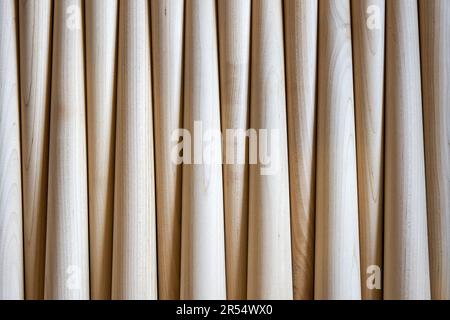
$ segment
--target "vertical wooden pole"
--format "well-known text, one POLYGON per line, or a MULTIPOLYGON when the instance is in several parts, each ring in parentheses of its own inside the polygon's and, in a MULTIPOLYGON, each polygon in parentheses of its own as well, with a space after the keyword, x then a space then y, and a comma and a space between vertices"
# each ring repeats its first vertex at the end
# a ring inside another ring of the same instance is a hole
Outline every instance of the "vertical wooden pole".
MULTIPOLYGON (((185 127, 193 137, 192 163, 183 165, 182 247, 181 266, 181 299, 226 299, 225 266, 223 200, 222 188, 221 143, 220 137, 213 135, 208 136, 208 131, 220 131, 220 110, 219 87, 217 34, 216 23, 216 0, 188 0, 186 4, 185 72, 184 85, 185 101, 184 120, 185 127)), ((186 143, 183 152, 187 152, 186 143)))
POLYGON ((155 187, 153 153, 153 131, 150 54, 149 9, 149 2, 145 0, 134 0, 132 1, 120 1, 119 18, 118 94, 117 101, 116 152, 115 165, 115 194, 114 211, 112 299, 157 299, 157 285, 155 187))
POLYGON ((430 289, 426 197, 422 113, 418 16, 417 0, 388 0, 386 11, 386 99, 385 188, 384 277, 383 295, 385 299, 430 299, 430 289))
POLYGON ((358 219, 357 177, 355 135, 353 84, 350 15, 350 4, 348 0, 321 0, 319 4, 319 40, 318 109, 317 158, 316 220, 315 299, 361 299, 358 219))
MULTIPOLYGON (((243 132, 248 128, 249 112, 249 71, 250 49, 251 0, 218 0, 218 7, 220 56, 220 73, 222 132, 226 138, 227 129, 237 129, 243 132)), ((247 243, 248 201, 248 167, 245 162, 246 150, 245 142, 241 144, 235 144, 234 138, 226 141, 224 148, 224 164, 223 168, 224 180, 224 194, 226 254, 227 294, 228 299, 245 299, 247 294, 247 243), (245 159, 239 163, 240 158, 245 159)))
POLYGON ((0 4, 0 135, 0 299, 23 299, 24 295, 23 270, 22 211, 21 168, 20 135, 18 76, 17 26, 15 0, 2 0, 0 4))
POLYGON ((352 2, 352 18, 355 101, 358 175, 358 184, 361 266, 361 290, 363 299, 382 299, 382 294, 381 286, 382 282, 383 244, 383 155, 384 83, 385 27, 385 0, 362 0, 352 2))
POLYGON ((89 299, 89 258, 88 235, 87 174, 86 139, 85 92, 82 7, 84 2, 77 0, 59 0, 54 2, 54 21, 51 98, 49 169, 48 192, 45 282, 45 299, 89 299))
POLYGON ((158 250, 158 290, 160 299, 179 299, 180 293, 180 262, 181 214, 182 166, 172 162, 171 156, 172 134, 175 130, 182 127, 182 88, 184 5, 184 0, 161 0, 151 2, 153 75, 155 128, 155 147, 156 183, 158 192, 156 193, 158 250))
POLYGON ((419 5, 422 78, 425 157, 427 188, 428 231, 430 263, 431 295, 432 299, 450 299, 450 89, 450 2, 445 0, 434 0, 428 1, 420 0, 419 5))
POLYGON ((286 53, 287 97, 287 116, 288 120, 290 183, 292 246, 292 255, 294 299, 314 299, 314 238, 315 194, 315 148, 316 126, 316 89, 318 6, 318 0, 285 0, 284 6, 286 53))
POLYGON ((96 0, 85 2, 86 26, 86 72, 87 106, 88 158, 89 188, 89 230, 91 299, 110 299, 111 295, 112 241, 113 208, 114 190, 114 150, 115 134, 116 60, 118 0, 96 0))
MULTIPOLYGON (((274 0, 252 1, 252 48, 251 109, 250 113, 251 128, 258 130, 257 148, 258 152, 258 164, 250 166, 249 201, 248 280, 247 299, 293 299, 290 221, 289 187, 286 111, 283 24, 283 10, 282 1, 274 0)), ((249 158, 252 158, 253 149, 251 145, 249 158)))
POLYGON ((25 279, 25 299, 44 299, 45 250, 46 236, 47 187, 48 153, 48 140, 50 100, 52 13, 53 4, 51 0, 36 1, 20 0, 19 5, 20 55, 21 141, 22 159, 23 205, 23 226, 25 279))

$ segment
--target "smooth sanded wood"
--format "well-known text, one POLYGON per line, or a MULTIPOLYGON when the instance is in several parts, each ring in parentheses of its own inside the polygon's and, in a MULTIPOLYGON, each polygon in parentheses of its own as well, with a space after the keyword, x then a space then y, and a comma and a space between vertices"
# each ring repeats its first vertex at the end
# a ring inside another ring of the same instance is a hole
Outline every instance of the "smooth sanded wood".
POLYGON ((112 234, 114 187, 114 154, 115 132, 116 65, 118 0, 97 0, 85 2, 86 32, 86 77, 87 111, 89 194, 89 234, 91 299, 109 299, 111 295, 112 241, 112 234))
POLYGON ((284 4, 284 12, 286 51, 287 101, 288 134, 289 140, 289 172, 291 203, 292 255, 294 299, 314 299, 314 243, 315 199, 315 160, 316 114, 316 80, 317 54, 318 0, 286 0, 284 4))
POLYGON ((182 165, 174 163, 171 157, 172 153, 172 132, 182 127, 183 39, 184 0, 161 0, 151 2, 153 81, 153 91, 155 124, 155 151, 156 189, 157 222, 158 268, 158 285, 159 299, 179 299, 180 293, 180 265, 181 215, 182 165))
POLYGON ((52 0, 37 1, 18 0, 19 10, 20 52, 20 68, 21 128, 22 171, 24 264, 25 295, 25 299, 44 299, 45 248, 46 236, 47 186, 48 154, 48 141, 51 75, 52 0))
MULTIPOLYGON (((290 222, 289 184, 287 138, 283 28, 283 12, 282 1, 274 0, 252 1, 252 20, 251 109, 250 114, 251 128, 258 130, 258 164, 250 166, 249 199, 248 278, 247 299, 293 299, 290 222)), ((255 152, 250 145, 250 153, 255 152)))
POLYGON ((417 0, 387 0, 386 13, 386 84, 385 147, 385 189, 384 260, 384 282, 383 293, 384 299, 430 299, 430 289, 427 220, 423 132, 418 18, 417 0))
POLYGON ((82 1, 70 0, 59 0, 54 3, 54 19, 51 98, 50 125, 49 167, 48 188, 45 280, 45 299, 89 299, 89 269, 87 179, 85 92, 84 81, 84 59, 82 11, 82 1))
MULTIPOLYGON (((221 121, 223 134, 226 136, 227 129, 240 129, 242 133, 248 128, 249 114, 249 89, 250 36, 251 16, 251 0, 218 0, 218 10, 220 58, 221 121)), ((248 167, 245 156, 247 149, 245 143, 237 144, 235 139, 228 139, 224 145, 223 166, 226 253, 227 299, 245 299, 247 294, 247 233, 248 211, 248 167)))
POLYGON ((420 0, 419 5, 422 78, 425 157, 427 188, 428 231, 430 263, 431 295, 432 299, 450 299, 450 89, 450 1, 442 0, 420 0))
POLYGON ((382 298, 381 282, 382 278, 381 272, 383 263, 383 158, 384 136, 383 132, 384 102, 385 9, 385 0, 361 0, 352 2, 352 35, 356 123, 359 215, 360 239, 361 275, 361 290, 363 299, 377 300, 382 298))
POLYGON ((153 136, 151 87, 149 6, 147 0, 135 0, 133 1, 120 1, 119 28, 118 80, 115 174, 114 222, 113 241, 113 258, 112 299, 157 299, 157 282, 155 188, 153 153, 153 136))
POLYGON ((16 9, 15 0, 2 0, 0 4, 0 135, 0 299, 24 299, 23 269, 22 210, 21 173, 20 128, 19 107, 18 52, 17 48, 18 40, 16 9))
MULTIPOLYGON (((188 0, 186 4, 185 42, 184 113, 184 126, 190 133, 192 137, 191 164, 183 164, 182 234, 181 275, 181 299, 226 299, 225 266, 224 221, 222 186, 221 147, 220 136, 215 138, 209 135, 207 131, 220 130, 219 76, 216 13, 216 0, 188 0), (193 132, 196 126, 198 131, 193 132), (199 130, 201 126, 203 133, 199 130), (205 139, 202 144, 203 135, 205 139)), ((184 146, 183 153, 190 152, 184 138, 184 146)))
POLYGON ((316 195, 315 292, 315 299, 361 299, 358 218, 357 177, 355 138, 354 106, 350 15, 350 4, 348 0, 328 0, 319 2, 319 43, 318 78, 318 110, 316 195))

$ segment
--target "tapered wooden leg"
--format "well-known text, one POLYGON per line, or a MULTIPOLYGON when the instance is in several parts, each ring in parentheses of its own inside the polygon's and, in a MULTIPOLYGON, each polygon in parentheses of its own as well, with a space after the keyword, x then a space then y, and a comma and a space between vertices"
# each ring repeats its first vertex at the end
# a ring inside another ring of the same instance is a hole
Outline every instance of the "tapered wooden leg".
MULTIPOLYGON (((242 133, 248 128, 249 112, 249 71, 250 49, 251 0, 218 0, 218 7, 220 55, 220 67, 222 132, 226 137, 227 129, 240 129, 242 133)), ((223 158, 224 162, 223 170, 224 176, 224 194, 226 255, 227 291, 227 299, 245 299, 247 294, 247 241, 248 199, 248 166, 245 159, 247 149, 245 143, 235 144, 238 140, 230 139, 225 141, 223 158)))
POLYGON ((85 2, 86 30, 86 72, 87 106, 88 158, 89 188, 89 231, 91 299, 110 299, 111 295, 112 241, 113 208, 114 190, 114 153, 115 131, 116 65, 118 0, 96 0, 85 2))
POLYGON ((383 237, 383 154, 384 84, 385 26, 385 0, 363 0, 351 2, 352 10, 352 23, 355 101, 358 180, 359 213, 361 265, 361 286, 363 299, 382 299, 383 237))
POLYGON ((432 299, 441 299, 446 300, 450 299, 450 92, 449 88, 450 82, 450 2, 443 0, 434 0, 428 1, 420 0, 419 5, 422 79, 425 156, 428 221, 428 232, 430 263, 431 295, 432 299))
POLYGON ((24 299, 23 268, 22 213, 21 170, 20 135, 19 100, 18 66, 17 33, 16 2, 12 0, 0 1, 0 137, 0 300, 7 299, 24 299))
POLYGON ((155 123, 155 133, 156 189, 160 191, 156 193, 157 207, 158 263, 158 290, 160 299, 178 299, 180 295, 180 266, 181 214, 182 166, 173 162, 171 158, 172 134, 175 130, 182 127, 182 92, 184 8, 184 0, 163 0, 159 1, 151 1, 153 75, 153 88, 155 123))
MULTIPOLYGON (((249 200, 248 275, 247 299, 293 299, 291 253, 289 183, 287 137, 283 27, 283 8, 282 1, 272 0, 252 1, 252 40, 251 109, 250 114, 251 128, 257 131, 258 163, 250 165, 249 200)), ((255 152, 250 145, 250 157, 255 152)))
POLYGON ((19 0, 20 55, 21 141, 22 158, 27 160, 22 162, 23 200, 23 217, 24 221, 23 236, 24 241, 25 291, 25 299, 44 299, 44 281, 46 230, 48 150, 48 141, 50 98, 50 91, 52 16, 52 0, 39 1, 19 0))
POLYGON ((184 101, 184 127, 191 133, 193 142, 192 162, 197 164, 184 164, 183 169, 182 242, 181 271, 181 299, 226 299, 224 228, 221 153, 221 139, 213 136, 207 137, 207 130, 220 130, 220 113, 218 52, 216 14, 216 2, 212 0, 188 0, 186 4, 185 54, 184 101), (205 138, 198 149, 198 144, 194 146, 195 140, 205 138), (194 129, 200 126, 202 132, 194 129))
POLYGON ((318 0, 285 0, 284 7, 286 54, 287 98, 287 110, 289 145, 289 169, 291 214, 293 282, 295 299, 314 299, 314 238, 315 194, 315 172, 316 104, 316 84, 318 21, 318 0))
POLYGON ((430 289, 426 198, 422 109, 418 17, 417 0, 387 0, 386 15, 386 94, 385 183, 385 208, 384 255, 384 285, 383 294, 385 299, 430 299, 430 289))
POLYGON ((47 227, 45 278, 45 299, 89 299, 89 269, 87 179, 85 91, 82 7, 83 2, 75 0, 60 0, 54 2, 54 23, 52 69, 50 132, 49 174, 48 183, 47 227))
POLYGON ((316 223, 315 299, 361 299, 360 275, 357 182, 354 109, 351 38, 350 15, 350 2, 346 0, 320 0, 319 5, 318 111, 317 151, 316 223))
POLYGON ((118 82, 115 172, 114 219, 113 242, 112 299, 157 299, 156 225, 154 164, 153 159, 153 129, 151 89, 149 3, 145 0, 134 0, 132 1, 120 1, 119 27, 118 82))

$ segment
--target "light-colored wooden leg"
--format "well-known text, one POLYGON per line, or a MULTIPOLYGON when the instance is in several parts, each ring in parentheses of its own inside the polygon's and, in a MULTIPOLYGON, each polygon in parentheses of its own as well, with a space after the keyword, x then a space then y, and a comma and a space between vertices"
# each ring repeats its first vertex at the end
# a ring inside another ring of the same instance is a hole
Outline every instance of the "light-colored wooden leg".
POLYGON ((82 6, 84 2, 77 0, 59 0, 54 2, 54 19, 52 73, 50 131, 47 226, 45 280, 45 299, 89 299, 89 269, 87 179, 85 90, 82 6))
POLYGON ((85 2, 86 30, 86 72, 87 106, 88 158, 89 188, 89 219, 90 271, 91 299, 111 299, 112 238, 113 209, 114 189, 114 149, 115 137, 116 59, 118 4, 118 0, 96 0, 85 2))
POLYGON ((350 16, 350 2, 346 0, 320 0, 319 5, 319 32, 318 101, 317 160, 316 219, 315 299, 361 299, 358 217, 357 178, 355 135, 354 104, 350 16))
POLYGON ((113 242, 112 299, 157 299, 157 284, 155 188, 153 153, 152 97, 151 88, 149 2, 145 0, 134 0, 132 1, 120 1, 119 20, 118 86, 116 140, 114 219, 113 242))
POLYGON ((384 242, 384 285, 383 294, 385 299, 430 299, 430 289, 426 199, 421 87, 418 16, 417 0, 387 0, 386 15, 386 118, 385 159, 385 219, 384 242))
POLYGON ((384 108, 384 72, 385 40, 385 0, 360 0, 351 2, 352 8, 352 18, 353 50, 356 126, 358 176, 359 213, 361 265, 361 283, 362 299, 382 299, 383 227, 383 157, 384 137, 383 130, 384 108))
MULTIPOLYGON (((220 78, 221 96, 222 134, 226 137, 227 129, 238 129, 244 131, 248 128, 249 112, 249 72, 250 50, 251 0, 218 0, 218 7, 220 55, 220 78)), ((245 299, 247 295, 247 254, 248 190, 248 167, 245 156, 247 149, 245 143, 238 144, 234 142, 239 140, 230 139, 225 141, 223 158, 225 226, 226 252, 227 294, 228 299, 245 299), (243 158, 244 162, 239 160, 243 158)))
MULTIPOLYGON (((289 184, 287 138, 283 28, 283 8, 282 1, 276 0, 259 0, 252 2, 252 41, 251 74, 251 102, 250 121, 251 127, 258 132, 257 146, 258 152, 258 165, 250 165, 249 200, 248 276, 247 299, 293 299, 291 251, 289 184)), ((250 145, 250 159, 254 149, 250 145)))
POLYGON ((0 299, 24 299, 23 266, 22 213, 21 170, 20 135, 19 101, 18 82, 18 73, 17 26, 15 0, 2 0, 0 4, 0 135, 0 299))
POLYGON ((22 154, 23 208, 23 226, 25 279, 25 299, 44 299, 45 250, 46 234, 47 188, 48 160, 48 143, 50 96, 52 13, 52 0, 39 1, 25 0, 18 1, 19 10, 20 50, 21 114, 21 146, 22 154))
POLYGON ((151 2, 153 74, 153 88, 155 124, 155 153, 157 201, 158 271, 158 287, 160 299, 179 299, 180 293, 180 266, 181 214, 182 166, 173 163, 171 159, 172 133, 182 127, 182 90, 183 52, 184 0, 160 0, 151 2))
POLYGON ((289 145, 289 168, 291 215, 293 283, 295 299, 314 299, 314 238, 315 194, 315 166, 316 108, 316 82, 317 54, 318 0, 284 0, 284 9, 286 52, 287 96, 287 110, 289 145))
POLYGON ((419 5, 422 78, 424 133, 427 188, 428 230, 430 262, 431 294, 432 299, 450 299, 450 89, 450 1, 444 0, 420 0, 419 5))
POLYGON ((186 4, 185 56, 184 101, 184 126, 192 134, 192 161, 199 164, 184 164, 183 170, 182 254, 181 259, 181 299, 226 299, 225 266, 224 223, 222 184, 221 147, 221 140, 216 137, 208 137, 199 148, 195 141, 202 140, 208 130, 220 130, 220 112, 218 56, 216 14, 216 0, 188 0, 186 4), (203 133, 198 130, 194 132, 196 125, 202 127, 203 133), (215 155, 219 159, 213 159, 215 155))

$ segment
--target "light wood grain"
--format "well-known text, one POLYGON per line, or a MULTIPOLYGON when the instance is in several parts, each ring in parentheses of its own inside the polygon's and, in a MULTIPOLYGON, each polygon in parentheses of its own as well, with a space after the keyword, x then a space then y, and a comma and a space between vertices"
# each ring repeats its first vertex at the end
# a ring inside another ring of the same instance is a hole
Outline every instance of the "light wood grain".
POLYGON ((52 0, 38 1, 18 0, 19 14, 20 46, 20 78, 21 86, 20 90, 21 106, 21 133, 23 200, 23 226, 25 279, 25 299, 44 299, 44 281, 45 259, 47 195, 48 144, 50 91, 52 16, 52 0))
POLYGON ((288 135, 289 139, 289 172, 291 204, 292 255, 294 299, 314 299, 314 238, 315 194, 315 153, 316 123, 316 79, 317 57, 318 0, 285 0, 284 7, 286 54, 287 100, 288 135))
POLYGON ((426 199, 422 111, 418 17, 417 0, 388 0, 386 10, 386 96, 385 181, 385 209, 384 254, 384 283, 383 294, 385 299, 430 299, 430 293, 426 199))
POLYGON ((88 153, 89 193, 89 230, 91 299, 109 299, 111 295, 112 241, 112 234, 114 187, 114 153, 115 133, 116 61, 118 1, 114 0, 85 1, 86 33, 86 74, 87 108, 88 153))
POLYGON ((225 266, 224 223, 222 184, 221 151, 221 141, 216 139, 209 139, 203 144, 194 145, 194 141, 202 138, 202 132, 194 133, 194 121, 200 121, 203 131, 215 129, 220 131, 220 112, 216 8, 216 0, 190 0, 186 2, 185 47, 184 127, 191 132, 194 148, 200 148, 192 150, 192 160, 198 164, 183 164, 182 241, 181 270, 181 299, 226 299, 225 266), (219 163, 210 161, 201 155, 212 157, 213 153, 218 154, 219 163), (195 153, 201 152, 198 157, 204 159, 194 159, 195 153))
MULTIPOLYGON (((249 115, 249 89, 250 32, 251 20, 251 0, 218 0, 218 6, 220 61, 221 117, 222 131, 226 136, 226 129, 240 129, 245 131, 248 127, 249 115)), ((245 144, 237 144, 231 139, 224 144, 224 160, 223 173, 225 222, 227 293, 227 299, 245 299, 247 288, 247 233, 248 211, 248 166, 244 163, 238 163, 238 154, 245 156, 247 148, 245 144)))
POLYGON ((182 105, 183 37, 184 15, 184 0, 161 0, 159 1, 151 1, 153 76, 153 90, 155 125, 155 145, 156 187, 158 191, 156 194, 158 250, 158 290, 160 299, 179 299, 180 293, 180 266, 181 214, 182 166, 176 164, 171 161, 172 132, 182 127, 182 105))
POLYGON ((260 134, 258 141, 258 165, 250 165, 249 200, 248 276, 247 299, 293 299, 292 276, 289 190, 285 82, 283 31, 283 12, 282 1, 268 0, 252 1, 252 22, 251 109, 250 114, 251 128, 258 130, 263 129, 267 130, 267 138, 260 134), (266 165, 262 164, 261 154, 267 154, 271 156, 271 163, 266 165), (270 137, 274 134, 278 137, 278 141, 273 141, 270 137), (265 143, 267 152, 261 152, 261 147, 265 143), (264 172, 271 165, 273 170, 264 172))
POLYGON ((150 55, 149 6, 146 0, 135 1, 120 1, 119 27, 118 86, 117 109, 114 216, 113 247, 113 260, 112 299, 157 299, 157 284, 155 187, 153 153, 153 130, 150 55))
POLYGON ((353 49, 356 127, 358 182, 358 188, 360 232, 361 281, 362 299, 378 300, 382 298, 381 281, 381 276, 374 267, 382 271, 383 255, 383 155, 384 83, 385 25, 385 0, 362 0, 351 2, 352 8, 353 49))
POLYGON ((422 78, 425 157, 427 188, 428 231, 430 262, 431 294, 432 299, 450 299, 450 89, 450 1, 442 0, 420 0, 419 5, 422 78))
POLYGON ((319 46, 318 79, 318 112, 317 157, 316 221, 315 299, 361 299, 358 218, 357 177, 355 137, 354 106, 350 15, 350 4, 348 0, 319 1, 319 46))
POLYGON ((23 270, 22 211, 21 172, 20 131, 18 79, 18 51, 17 46, 18 40, 17 33, 16 4, 14 0, 0 1, 0 262, 0 300, 7 299, 23 299, 24 295, 23 270))
POLYGON ((50 125, 50 144, 48 190, 46 255, 45 278, 45 299, 89 299, 89 258, 88 233, 87 174, 84 69, 83 23, 76 20, 81 19, 82 1, 70 0, 63 0, 54 2, 54 21, 50 125))

